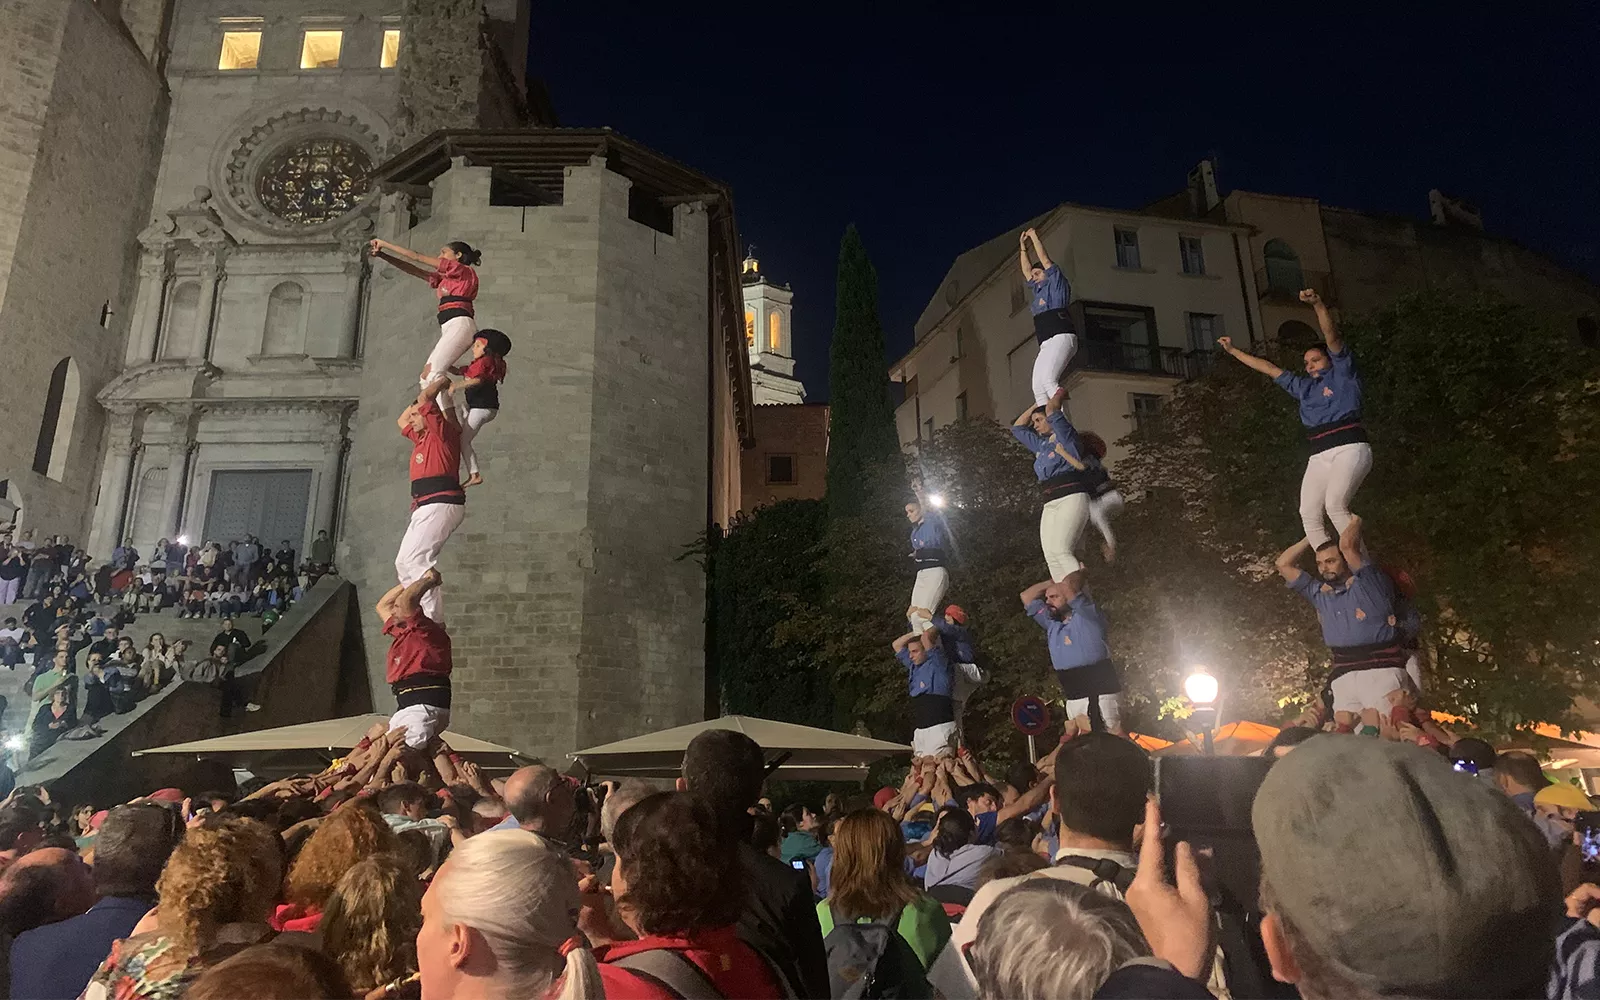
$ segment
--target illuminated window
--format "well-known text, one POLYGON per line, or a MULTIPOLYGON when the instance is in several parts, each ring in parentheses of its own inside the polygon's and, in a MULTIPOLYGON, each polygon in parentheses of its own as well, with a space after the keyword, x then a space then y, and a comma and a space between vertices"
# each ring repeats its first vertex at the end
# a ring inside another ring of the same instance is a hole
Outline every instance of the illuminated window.
POLYGON ((769 315, 768 350, 775 353, 781 353, 782 343, 782 326, 781 313, 773 312, 769 315))
POLYGON ((752 348, 756 347, 755 332, 755 314, 751 311, 747 311, 745 315, 745 328, 747 339, 747 347, 752 348))
POLYGON ((380 63, 380 67, 384 69, 394 68, 397 64, 400 48, 401 31, 397 29, 388 29, 383 32, 383 43, 380 63))
POLYGON ((218 69, 225 71, 256 69, 262 37, 261 31, 224 31, 218 69))
POLYGON ((343 32, 338 30, 311 30, 304 32, 301 65, 301 69, 319 69, 338 68, 343 32))

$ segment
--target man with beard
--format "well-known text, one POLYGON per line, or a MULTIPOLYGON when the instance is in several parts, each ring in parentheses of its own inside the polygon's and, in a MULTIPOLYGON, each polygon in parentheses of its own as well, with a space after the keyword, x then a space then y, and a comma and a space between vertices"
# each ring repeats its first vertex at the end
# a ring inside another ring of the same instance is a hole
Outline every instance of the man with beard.
POLYGON ((1295 565, 1312 546, 1304 538, 1278 556, 1276 567, 1288 585, 1316 608, 1324 638, 1334 662, 1323 695, 1324 708, 1332 713, 1339 732, 1354 732, 1358 718, 1364 734, 1377 735, 1379 714, 1387 714, 1396 722, 1411 722, 1410 702, 1417 696, 1406 670, 1407 657, 1397 616, 1393 583, 1363 551, 1360 517, 1353 515, 1337 542, 1327 542, 1315 549, 1317 575, 1314 579, 1295 565))
POLYGON ((1085 587, 1082 569, 1069 574, 1060 582, 1042 581, 1019 594, 1026 613, 1045 630, 1052 664, 1065 699, 1067 720, 1063 741, 1085 731, 1107 731, 1121 735, 1119 693, 1122 685, 1106 644, 1104 619, 1085 587))

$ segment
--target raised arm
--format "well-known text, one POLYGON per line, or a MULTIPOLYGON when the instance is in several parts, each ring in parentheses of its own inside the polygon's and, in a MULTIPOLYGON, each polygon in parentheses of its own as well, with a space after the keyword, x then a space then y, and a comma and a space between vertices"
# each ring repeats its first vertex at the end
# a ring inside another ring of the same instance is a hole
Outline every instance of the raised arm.
POLYGON ((1352 574, 1364 567, 1365 561, 1363 556, 1362 519, 1357 515, 1351 515, 1349 522, 1339 536, 1339 547, 1352 574))
POLYGON ((414 264, 386 252, 378 252, 373 255, 384 260, 408 274, 426 280, 430 277, 431 273, 414 264))
POLYGON ((1267 376, 1274 379, 1283 373, 1282 369, 1266 360, 1247 353, 1234 347, 1230 336, 1218 337, 1218 344, 1223 351, 1250 368, 1267 376))
POLYGON ((1024 607, 1025 607, 1037 600, 1042 599, 1046 590, 1050 585, 1052 581, 1046 580, 1032 586, 1020 593, 1019 598, 1024 607))
POLYGON ((442 578, 436 569, 429 569, 421 578, 409 585, 394 587, 378 602, 377 611, 386 621, 392 617, 406 618, 412 615, 420 606, 420 597, 442 584, 442 578))
POLYGON ((1279 554, 1275 562, 1275 567, 1286 582, 1293 583, 1305 574, 1296 566, 1300 559, 1312 549, 1310 543, 1307 539, 1303 538, 1279 554))
POLYGON ((440 258, 424 255, 381 239, 373 239, 370 243, 370 252, 374 255, 382 254, 390 258, 397 258, 432 269, 437 270, 440 264, 440 258))
POLYGON ((1330 352, 1335 353, 1342 353, 1344 346, 1342 336, 1327 306, 1316 291, 1310 288, 1302 290, 1299 294, 1300 301, 1312 305, 1316 313, 1323 338, 1330 352))
POLYGON ((1024 816, 1048 800, 1053 778, 1046 774, 1032 787, 1023 792, 1009 805, 1003 806, 998 812, 996 819, 997 825, 1015 817, 1024 816))
POLYGON ((1028 250, 1028 234, 1025 230, 1019 237, 1019 266, 1025 282, 1031 280, 1031 272, 1033 265, 1028 250))
POLYGON ((1048 256, 1035 229, 1030 228, 1026 234, 1031 241, 1033 247, 1036 255, 1039 259, 1041 266, 1047 271, 1053 266, 1052 262, 1048 256))
POLYGON ((892 644, 892 651, 897 655, 909 645, 913 641, 919 638, 917 632, 909 632, 894 640, 892 644))

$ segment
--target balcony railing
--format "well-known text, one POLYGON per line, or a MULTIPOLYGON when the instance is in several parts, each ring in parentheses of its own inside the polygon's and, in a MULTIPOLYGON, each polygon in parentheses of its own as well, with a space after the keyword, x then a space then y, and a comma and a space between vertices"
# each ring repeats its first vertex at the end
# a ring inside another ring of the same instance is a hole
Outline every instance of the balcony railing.
POLYGON ((1331 273, 1326 271, 1305 270, 1292 265, 1270 262, 1265 266, 1257 270, 1255 275, 1259 299, 1263 301, 1280 302, 1296 302, 1300 291, 1305 288, 1313 288, 1326 302, 1333 303, 1337 300, 1331 273))
POLYGON ((1212 364, 1213 352, 1206 350, 1186 350, 1179 348, 1110 340, 1086 340, 1081 342, 1072 367, 1095 371, 1140 373, 1188 380, 1198 377, 1208 370, 1212 364))

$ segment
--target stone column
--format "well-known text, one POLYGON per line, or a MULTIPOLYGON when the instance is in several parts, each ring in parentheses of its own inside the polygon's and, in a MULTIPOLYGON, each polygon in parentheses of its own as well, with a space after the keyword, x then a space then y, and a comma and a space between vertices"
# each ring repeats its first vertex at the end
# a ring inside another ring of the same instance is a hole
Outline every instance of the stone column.
POLYGON ((358 345, 368 264, 366 256, 358 256, 344 263, 345 285, 344 311, 337 356, 346 359, 355 359, 358 345))
MULTIPOLYGON (((157 537, 172 538, 180 511, 180 506, 186 478, 184 465, 192 446, 189 425, 190 409, 180 406, 168 409, 167 414, 170 421, 170 429, 164 449, 167 473, 163 494, 157 537)), ((156 541, 151 539, 139 541, 156 541)))
POLYGON ((202 264, 200 292, 196 313, 190 360, 200 362, 209 361, 216 304, 220 287, 225 275, 223 257, 224 249, 219 246, 202 247, 206 254, 202 264))
POLYGON ((125 363, 130 366, 141 365, 154 360, 162 312, 172 273, 171 266, 164 248, 158 251, 147 249, 142 255, 139 267, 140 283, 131 324, 125 363))
POLYGON ((328 432, 323 442, 324 454, 319 473, 311 535, 303 541, 307 552, 317 530, 326 530, 333 537, 338 507, 341 501, 342 483, 344 472, 344 459, 349 447, 343 408, 328 410, 328 432))
POLYGON ((87 548, 92 558, 99 560, 107 559, 119 541, 117 534, 128 500, 128 490, 135 449, 135 422, 133 413, 113 411, 108 417, 106 429, 107 445, 87 548))

